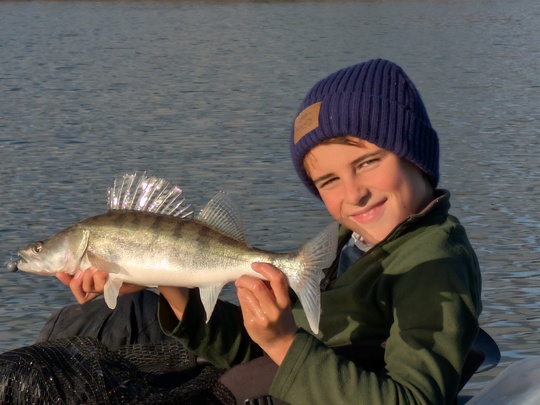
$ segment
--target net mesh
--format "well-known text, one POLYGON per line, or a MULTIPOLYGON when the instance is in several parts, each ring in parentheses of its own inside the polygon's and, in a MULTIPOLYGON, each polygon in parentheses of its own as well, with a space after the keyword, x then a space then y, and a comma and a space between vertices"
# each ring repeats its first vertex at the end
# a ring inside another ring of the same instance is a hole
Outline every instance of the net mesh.
POLYGON ((0 404, 172 404, 207 404, 218 403, 223 404, 234 403, 234 397, 217 381, 223 371, 209 364, 199 364, 195 357, 174 340, 165 341, 155 345, 134 345, 124 346, 114 350, 109 348, 96 339, 88 337, 71 337, 39 343, 0 354, 0 404))

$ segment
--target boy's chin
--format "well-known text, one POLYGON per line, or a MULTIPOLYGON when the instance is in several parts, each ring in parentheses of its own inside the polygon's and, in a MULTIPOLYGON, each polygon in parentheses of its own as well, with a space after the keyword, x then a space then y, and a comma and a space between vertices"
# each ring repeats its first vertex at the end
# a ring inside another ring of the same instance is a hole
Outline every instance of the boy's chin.
POLYGON ((375 244, 381 241, 387 237, 389 233, 380 232, 380 229, 376 229, 375 231, 371 232, 369 228, 363 227, 353 222, 349 222, 348 225, 343 224, 346 228, 359 235, 364 243, 371 244, 375 244))

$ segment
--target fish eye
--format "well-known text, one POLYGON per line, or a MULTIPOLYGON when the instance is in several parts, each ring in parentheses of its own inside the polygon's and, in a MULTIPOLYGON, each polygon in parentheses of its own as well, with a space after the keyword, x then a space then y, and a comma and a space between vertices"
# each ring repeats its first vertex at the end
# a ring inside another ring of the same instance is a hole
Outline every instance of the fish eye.
POLYGON ((35 253, 39 253, 41 252, 43 247, 43 243, 41 242, 36 242, 32 248, 32 251, 35 253))

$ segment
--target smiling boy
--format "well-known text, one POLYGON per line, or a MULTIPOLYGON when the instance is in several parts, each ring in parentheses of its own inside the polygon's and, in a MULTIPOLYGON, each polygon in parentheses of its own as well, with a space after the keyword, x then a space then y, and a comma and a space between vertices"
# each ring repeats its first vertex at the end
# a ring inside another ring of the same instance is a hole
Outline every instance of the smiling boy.
POLYGON ((340 251, 322 283, 320 332, 316 337, 311 334, 301 306, 289 298, 286 279, 280 271, 269 264, 257 263, 252 266, 269 281, 243 275, 236 283, 244 327, 231 322, 231 308, 222 307, 221 317, 215 315, 206 326, 197 295, 161 287, 163 298, 160 309, 160 321, 165 333, 180 339, 185 346, 217 364, 228 367, 247 361, 247 365, 233 368, 221 379, 235 394, 238 403, 249 397, 244 388, 233 382, 255 376, 257 368, 249 366, 249 361, 264 352, 278 368, 273 373, 268 391, 275 403, 306 404, 450 404, 456 400, 467 355, 479 328, 478 319, 481 309, 481 279, 477 258, 459 221, 449 214, 449 191, 436 189, 439 179, 439 144, 418 91, 400 66, 385 60, 372 60, 337 71, 317 83, 306 96, 295 119, 290 142, 292 161, 301 180, 312 193, 323 201, 330 214, 341 224, 340 251), (245 371, 235 376, 238 369, 245 371))
POLYGON ((428 180, 417 167, 396 155, 373 144, 350 136, 343 138, 335 138, 335 142, 327 141, 317 145, 305 157, 305 168, 330 214, 345 227, 358 233, 366 243, 373 244, 381 242, 396 226, 413 214, 420 212, 434 197, 433 189, 428 180))

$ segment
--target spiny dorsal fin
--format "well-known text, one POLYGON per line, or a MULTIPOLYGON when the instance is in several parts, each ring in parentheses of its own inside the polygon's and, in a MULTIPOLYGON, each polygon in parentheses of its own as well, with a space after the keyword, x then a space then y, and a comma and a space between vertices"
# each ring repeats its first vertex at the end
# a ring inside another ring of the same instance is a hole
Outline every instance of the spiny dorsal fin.
POLYGON ((197 217, 198 220, 234 238, 239 241, 246 242, 243 224, 239 209, 226 192, 221 191, 215 195, 200 212, 197 217))
POLYGON ((109 210, 130 210, 143 211, 184 218, 189 218, 193 217, 193 211, 191 205, 185 201, 182 190, 177 186, 173 185, 167 180, 153 176, 149 177, 144 173, 125 174, 123 177, 115 178, 113 185, 108 191, 108 206, 109 210))

